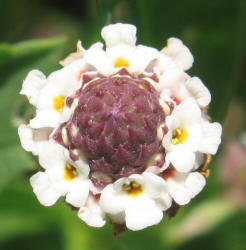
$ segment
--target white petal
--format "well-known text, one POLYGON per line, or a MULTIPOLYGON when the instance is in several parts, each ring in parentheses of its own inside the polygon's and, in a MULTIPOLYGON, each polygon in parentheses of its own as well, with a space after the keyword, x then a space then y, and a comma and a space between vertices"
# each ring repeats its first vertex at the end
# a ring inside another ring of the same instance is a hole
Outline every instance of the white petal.
POLYGON ((113 73, 113 69, 109 59, 106 54, 105 51, 100 48, 90 48, 85 52, 84 59, 88 64, 96 68, 101 74, 105 75, 109 75, 113 73))
POLYGON ((125 200, 129 197, 125 197, 128 196, 122 192, 122 194, 114 190, 113 185, 114 184, 108 184, 103 190, 101 194, 100 201, 99 203, 101 207, 104 212, 112 214, 116 214, 121 212, 124 211, 125 207, 125 200))
POLYGON ((194 172, 189 174, 185 182, 185 184, 187 191, 188 192, 190 197, 193 198, 199 193, 200 193, 202 189, 203 189, 206 184, 206 180, 204 176, 197 172, 194 172))
POLYGON ((198 103, 200 107, 204 107, 208 105, 210 103, 211 99, 211 95, 208 89, 202 82, 198 77, 191 77, 187 82, 186 80, 185 85, 188 90, 198 103))
POLYGON ((37 113, 35 117, 31 120, 30 121, 30 126, 33 128, 52 127, 54 128, 59 126, 61 123, 66 122, 69 118, 70 114, 70 110, 66 107, 65 106, 63 113, 60 113, 53 109, 45 109, 37 110, 37 113))
POLYGON ((185 190, 184 182, 187 175, 188 174, 181 174, 177 177, 171 178, 170 177, 167 181, 169 192, 170 194, 173 198, 176 203, 180 205, 184 205, 190 202, 191 197, 190 196, 186 189, 185 190))
POLYGON ((143 229, 149 226, 151 226, 157 224, 162 220, 163 216, 163 214, 160 207, 157 205, 155 201, 150 199, 145 196, 139 196, 137 197, 132 199, 126 204, 125 215, 126 225, 128 229, 134 230, 134 231, 143 229))
POLYGON ((164 211, 170 208, 172 204, 172 199, 170 195, 169 196, 168 186, 167 189, 168 192, 163 192, 160 197, 156 200, 157 203, 160 207, 162 211, 164 211))
POLYGON ((53 141, 49 141, 48 143, 41 145, 39 145, 39 153, 38 151, 39 157, 39 164, 45 169, 53 168, 57 166, 63 169, 65 164, 66 164, 66 160, 64 156, 64 147, 59 144, 53 141))
POLYGON ((196 152, 195 155, 195 162, 193 170, 196 170, 203 164, 204 160, 205 157, 203 156, 205 155, 199 152, 196 152))
POLYGON ((188 99, 182 102, 177 106, 176 107, 173 112, 173 115, 177 116, 180 121, 181 126, 182 128, 186 128, 192 124, 195 123, 199 123, 201 119, 201 111, 199 107, 196 102, 190 99, 188 99))
POLYGON ((150 47, 139 45, 136 48, 136 49, 132 55, 131 56, 130 64, 130 68, 133 72, 138 73, 142 73, 154 59, 157 59, 158 57, 159 52, 155 49, 150 47))
POLYGON ((181 97, 176 95, 179 93, 180 86, 185 83, 185 81, 189 79, 189 77, 186 73, 181 70, 177 68, 173 68, 175 69, 171 69, 163 73, 157 86, 159 91, 162 91, 169 88, 173 96, 177 97, 181 97))
POLYGON ((102 210, 99 205, 97 200, 91 195, 90 194, 85 205, 80 208, 78 214, 79 218, 83 220, 85 222, 90 226, 95 227, 101 227, 105 225, 106 221, 104 220, 104 216, 105 216, 102 210))
POLYGON ((176 65, 171 58, 170 58, 164 54, 163 53, 159 53, 158 64, 158 70, 161 76, 164 72, 165 73, 174 68, 177 68, 176 65))
POLYGON ((167 187, 166 183, 164 179, 154 174, 146 172, 145 171, 142 175, 144 178, 143 192, 150 198, 155 199, 160 197, 162 193, 166 193, 167 191, 167 187))
POLYGON ((182 69, 186 71, 187 70, 192 66, 194 60, 192 55, 189 49, 184 45, 180 39, 174 38, 169 38, 167 42, 167 46, 162 50, 166 55, 173 59, 178 66, 182 69))
POLYGON ((39 149, 39 147, 48 143, 49 136, 52 130, 49 128, 44 128, 36 130, 35 129, 31 129, 30 126, 27 126, 23 124, 21 125, 20 125, 18 129, 18 133, 20 138, 22 147, 23 147, 26 151, 31 152, 35 155, 38 155, 39 149))
POLYGON ((18 127, 18 133, 20 138, 21 144, 24 149, 29 152, 34 152, 35 155, 36 151, 36 146, 33 140, 33 131, 30 127, 23 124, 18 127))
POLYGON ((34 192, 38 199, 41 204, 45 206, 51 206, 58 200, 61 195, 61 194, 56 191, 51 185, 49 181, 48 175, 44 172, 38 172, 30 178, 30 182, 34 192))
POLYGON ((134 25, 117 23, 118 24, 111 24, 107 26, 102 29, 101 35, 105 41, 107 47, 112 47, 117 45, 121 43, 125 43, 134 46, 136 42, 136 28, 134 25))
POLYGON ((222 128, 220 124, 215 122, 216 123, 210 123, 206 121, 202 123, 203 131, 203 137, 200 145, 199 146, 199 151, 203 153, 212 154, 214 155, 217 151, 218 147, 221 142, 221 140, 222 128))
POLYGON ((168 158, 168 159, 177 170, 177 171, 186 173, 193 169, 195 161, 195 153, 191 151, 186 147, 183 145, 179 145, 175 147, 175 150, 168 152, 166 158, 168 158))
POLYGON ((76 178, 72 182, 69 190, 66 196, 66 202, 76 207, 80 207, 84 205, 88 197, 89 191, 89 180, 80 180, 76 178))
POLYGON ((67 66, 50 74, 47 79, 50 85, 57 89, 58 93, 55 94, 65 94, 65 96, 69 96, 73 94, 81 85, 79 74, 80 74, 81 70, 85 70, 85 61, 81 59, 80 59, 73 62, 67 66))
POLYGON ((28 98, 30 103, 36 106, 39 96, 41 89, 43 88, 46 83, 46 77, 41 71, 37 70, 33 70, 29 72, 26 78, 23 83, 22 88, 20 92, 20 94, 26 95, 28 98))

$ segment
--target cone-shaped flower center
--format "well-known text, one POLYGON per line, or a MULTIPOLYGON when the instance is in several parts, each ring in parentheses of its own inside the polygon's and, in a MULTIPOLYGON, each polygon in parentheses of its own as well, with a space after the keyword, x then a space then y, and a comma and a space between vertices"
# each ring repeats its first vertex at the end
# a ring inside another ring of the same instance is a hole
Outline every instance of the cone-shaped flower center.
POLYGON ((78 103, 72 116, 68 122, 64 125, 67 132, 69 143, 68 148, 71 150, 76 150, 86 156, 90 165, 91 171, 100 171, 108 174, 115 179, 135 173, 143 172, 150 157, 154 154, 159 152, 161 140, 157 135, 157 131, 159 126, 164 123, 165 115, 163 110, 159 103, 159 96, 155 90, 148 81, 141 78, 137 78, 129 75, 125 76, 117 75, 94 80, 84 87, 80 89, 75 97, 78 103))

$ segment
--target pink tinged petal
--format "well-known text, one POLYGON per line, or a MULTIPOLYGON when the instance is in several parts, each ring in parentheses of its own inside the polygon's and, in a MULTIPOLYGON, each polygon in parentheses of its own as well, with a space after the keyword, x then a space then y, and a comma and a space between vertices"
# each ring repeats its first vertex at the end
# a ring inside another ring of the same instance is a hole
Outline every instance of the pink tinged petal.
POLYGON ((190 173, 185 181, 185 186, 189 194, 190 198, 194 198, 197 194, 201 192, 201 191, 204 187, 206 185, 206 181, 205 177, 201 174, 197 172, 192 172, 194 173, 190 173))
POLYGON ((113 185, 114 184, 108 184, 103 190, 101 194, 100 201, 99 203, 101 207, 104 212, 112 214, 116 214, 124 211, 125 207, 125 202, 128 197, 127 196, 127 195, 119 190, 119 191, 114 190, 113 185))
POLYGON ((78 213, 78 217, 90 226, 95 227, 100 227, 104 226, 106 222, 104 219, 105 216, 102 210, 99 205, 97 200, 91 195, 90 194, 85 205, 80 208, 78 213))
POLYGON ((101 34, 102 37, 105 41, 107 47, 112 47, 117 45, 121 43, 130 44, 128 45, 134 46, 136 42, 136 28, 134 25, 117 23, 118 24, 111 24, 103 28, 101 34))
POLYGON ((193 62, 194 60, 192 55, 189 49, 184 45, 180 39, 174 38, 169 38, 167 44, 167 46, 161 51, 165 54, 174 60, 177 65, 182 69, 186 71, 187 70, 192 67, 193 62))
POLYGON ((51 184, 49 180, 48 175, 44 172, 38 172, 30 178, 30 182, 33 189, 33 191, 37 197, 40 203, 45 206, 51 206, 58 200, 61 195, 61 194, 54 189, 51 184))
POLYGON ((200 152, 214 155, 217 151, 218 147, 221 142, 222 126, 218 123, 210 123, 206 121, 205 120, 202 124, 203 133, 203 137, 198 149, 200 152))
POLYGON ((20 94, 26 95, 28 98, 30 103, 35 106, 37 105, 38 100, 41 89, 43 88, 46 83, 46 77, 43 73, 38 70, 33 70, 29 72, 26 78, 23 83, 22 90, 21 88, 20 94))
POLYGON ((204 107, 208 105, 210 103, 211 99, 211 95, 208 89, 202 82, 198 77, 193 77, 191 78, 185 82, 185 85, 188 90, 190 93, 196 100, 200 107, 204 107))
POLYGON ((77 177, 71 184, 69 188, 69 190, 66 196, 66 202, 67 202, 73 206, 78 207, 80 207, 84 205, 88 197, 89 191, 89 185, 90 181, 88 180, 79 180, 77 177))
POLYGON ((154 174, 146 172, 145 171, 142 175, 144 178, 143 191, 148 197, 152 199, 156 199, 160 197, 162 194, 167 192, 167 187, 166 183, 164 179, 154 174))
POLYGON ((177 145, 174 150, 170 152, 168 152, 166 158, 168 158, 167 160, 171 162, 174 167, 180 172, 186 173, 192 170, 194 166, 195 160, 195 153, 191 151, 184 145, 177 145))
POLYGON ((127 202, 125 210, 125 216, 126 224, 127 228, 134 231, 143 229, 150 226, 157 224, 162 220, 163 216, 162 210, 161 209, 156 203, 156 202, 143 195, 131 199, 127 202))

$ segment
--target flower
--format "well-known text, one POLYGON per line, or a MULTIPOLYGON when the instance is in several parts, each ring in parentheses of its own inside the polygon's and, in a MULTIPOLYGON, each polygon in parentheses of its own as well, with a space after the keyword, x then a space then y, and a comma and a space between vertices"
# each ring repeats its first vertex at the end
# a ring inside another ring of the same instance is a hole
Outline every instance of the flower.
POLYGON ((205 118, 200 109, 194 101, 190 100, 187 100, 176 106, 171 115, 166 118, 166 124, 168 128, 168 132, 163 138, 162 142, 163 146, 166 150, 166 161, 171 162, 174 167, 180 172, 187 173, 193 169, 196 161, 196 152, 208 154, 215 154, 221 141, 220 139, 222 131, 221 125, 218 123, 211 123, 205 118))
POLYGON ((114 74, 122 68, 126 68, 130 73, 137 74, 141 74, 153 60, 157 58, 159 53, 156 49, 141 45, 136 46, 136 30, 135 26, 131 25, 123 24, 117 24, 115 25, 109 25, 103 28, 101 34, 106 44, 106 51, 103 50, 103 44, 99 43, 96 44, 86 51, 84 56, 86 61, 92 66, 93 66, 101 73, 108 76, 114 74))
POLYGON ((43 167, 45 171, 41 171, 32 176, 30 180, 33 190, 41 204, 47 206, 51 206, 56 202, 58 198, 62 196, 66 196, 66 201, 70 204, 75 207, 80 207, 85 204, 88 196, 89 190, 89 186, 90 182, 87 177, 89 173, 89 167, 86 163, 81 160, 77 161, 72 161, 66 156, 66 152, 62 146, 50 140, 45 146, 39 153, 39 164, 43 167))
POLYGON ((69 119, 70 114, 70 110, 66 104, 66 97, 72 95, 80 86, 79 82, 80 82, 79 72, 84 68, 84 64, 82 60, 77 60, 62 69, 52 73, 47 79, 43 74, 43 73, 37 70, 34 70, 29 73, 24 82, 20 93, 26 95, 30 101, 36 108, 36 115, 30 122, 30 127, 34 128, 51 127, 55 127, 69 119))
POLYGON ((172 99, 178 104, 187 99, 194 99, 200 107, 205 107, 209 104, 211 100, 211 96, 209 91, 206 87, 198 77, 191 77, 184 72, 180 70, 175 68, 170 70, 161 76, 159 83, 157 87, 161 94, 164 100, 169 101, 172 99))
POLYGON ((165 213, 169 214, 176 205, 185 205, 204 188, 208 174, 207 165, 211 157, 207 154, 215 154, 220 143, 221 125, 215 122, 212 124, 204 112, 211 100, 210 92, 198 77, 191 77, 186 71, 192 66, 193 56, 187 47, 178 38, 170 38, 166 47, 161 50, 142 45, 136 45, 136 26, 118 23, 104 27, 101 33, 106 45, 105 50, 99 41, 87 49, 83 48, 81 42, 77 42, 77 51, 60 62, 63 67, 47 76, 38 70, 32 70, 25 79, 20 93, 26 96, 37 112, 28 124, 21 124, 18 131, 22 147, 37 157, 42 170, 33 175, 30 180, 33 190, 41 204, 51 207, 60 197, 65 196, 65 202, 77 209, 79 218, 87 224, 94 227, 101 227, 105 225, 107 215, 116 228, 127 228, 131 230, 140 230, 159 223, 165 213))
POLYGON ((141 175, 135 174, 130 176, 127 178, 122 178, 118 180, 113 184, 107 185, 102 192, 100 200, 100 205, 103 210, 108 213, 113 215, 118 214, 124 212, 125 216, 126 225, 128 229, 135 230, 139 230, 152 225, 156 224, 160 222, 163 216, 162 211, 167 210, 171 205, 171 199, 168 194, 166 184, 162 178, 150 173, 144 173, 141 175))
POLYGON ((198 172, 183 173, 176 171, 171 165, 169 168, 165 170, 162 174, 163 178, 166 180, 167 186, 169 193, 176 203, 180 205, 185 205, 190 202, 190 200, 196 196, 204 187, 206 183, 206 180, 204 176, 198 172))

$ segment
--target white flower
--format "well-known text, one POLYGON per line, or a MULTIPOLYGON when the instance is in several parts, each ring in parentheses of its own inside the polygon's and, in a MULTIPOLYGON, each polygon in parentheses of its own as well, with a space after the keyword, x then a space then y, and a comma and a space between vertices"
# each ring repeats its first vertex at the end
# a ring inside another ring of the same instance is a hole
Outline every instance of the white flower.
POLYGON ((62 196, 66 196, 66 202, 76 207, 80 207, 85 204, 89 193, 89 188, 90 182, 87 177, 89 173, 89 167, 86 163, 81 160, 74 162, 69 159, 67 151, 60 145, 52 141, 48 141, 50 142, 44 146, 39 152, 39 161, 40 165, 44 168, 45 172, 39 172, 31 177, 30 181, 33 188, 33 190, 41 204, 47 206, 51 206, 56 202, 58 198, 62 196))
POLYGON ((192 55, 190 51, 183 43, 180 39, 174 38, 169 38, 167 44, 167 46, 163 48, 162 52, 166 55, 170 57, 181 69, 186 71, 187 70, 192 67, 193 62, 194 60, 192 55))
POLYGON ((204 176, 198 172, 184 173, 179 172, 174 169, 171 167, 171 168, 166 170, 167 171, 169 176, 165 178, 165 171, 164 171, 163 175, 166 181, 168 188, 169 193, 177 204, 181 205, 185 205, 190 202, 190 200, 196 196, 197 194, 201 192, 204 187, 206 183, 206 180, 204 176))
POLYGON ((190 100, 184 101, 174 109, 171 115, 166 118, 166 124, 168 128, 168 132, 163 138, 162 146, 167 150, 166 157, 166 161, 169 162, 170 161, 175 168, 180 172, 188 172, 194 168, 196 159, 196 154, 197 152, 209 154, 215 154, 221 141, 220 136, 221 138, 222 129, 220 123, 211 123, 206 120, 200 109, 194 101, 190 100))
POLYGON ((77 60, 62 69, 52 73, 46 80, 45 76, 39 71, 35 70, 30 72, 27 77, 23 84, 22 89, 20 93, 26 95, 30 101, 36 108, 36 116, 30 121, 30 125, 32 128, 51 127, 56 127, 63 122, 67 121, 69 118, 71 113, 69 108, 66 105, 66 97, 74 94, 77 89, 81 86, 81 76, 80 72, 84 70, 85 64, 83 60, 77 60))
POLYGON ((126 178, 122 178, 118 180, 112 184, 107 185, 102 192, 100 200, 100 205, 104 212, 115 215, 125 212, 125 220, 127 228, 134 230, 140 230, 149 226, 154 225, 160 222, 163 216, 162 210, 163 211, 167 209, 171 206, 171 199, 167 192, 166 182, 160 177, 150 173, 143 173, 142 175, 134 174, 126 178))
POLYGON ((120 69, 124 67, 130 72, 134 74, 139 74, 144 72, 144 71, 151 62, 158 57, 159 53, 156 49, 149 47, 141 45, 135 46, 136 38, 136 27, 132 25, 128 25, 119 23, 117 24, 109 25, 103 28, 102 32, 102 36, 105 41, 106 45, 106 51, 103 50, 103 45, 100 43, 95 44, 85 52, 84 57, 85 61, 92 66, 93 66, 102 74, 107 76, 116 73, 120 69))
POLYGON ((167 71, 161 75, 160 80, 156 87, 161 93, 162 98, 166 101, 170 101, 170 97, 172 98, 179 104, 180 102, 189 98, 193 98, 197 102, 200 107, 204 107, 208 105, 211 100, 211 96, 209 91, 207 88, 198 77, 191 77, 187 74, 179 69, 175 68, 167 71))
POLYGON ((79 218, 81 219, 89 225, 93 227, 100 227, 104 226, 106 222, 104 218, 106 216, 99 205, 99 202, 94 195, 90 194, 87 200, 85 205, 80 208, 78 214, 79 218))

